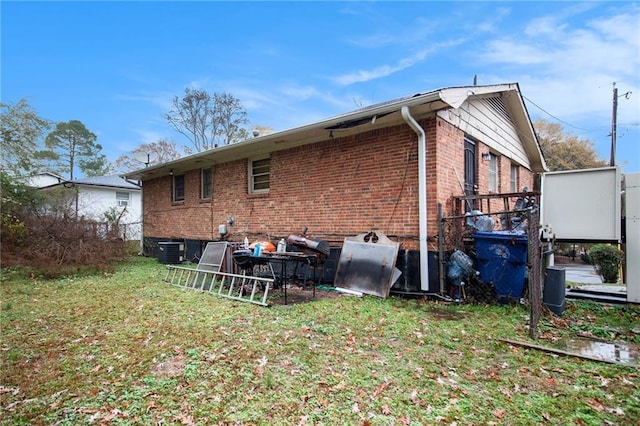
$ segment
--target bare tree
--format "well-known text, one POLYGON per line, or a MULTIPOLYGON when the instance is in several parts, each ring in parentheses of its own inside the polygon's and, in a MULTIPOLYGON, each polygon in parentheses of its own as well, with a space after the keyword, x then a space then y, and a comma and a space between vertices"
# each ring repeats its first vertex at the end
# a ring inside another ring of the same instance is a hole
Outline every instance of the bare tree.
POLYGON ((248 124, 247 114, 244 108, 238 99, 227 93, 214 93, 213 97, 214 105, 213 111, 211 119, 213 129, 214 141, 214 146, 231 144, 248 138, 248 133, 246 129, 241 126, 248 124))
POLYGON ((35 171, 42 166, 43 161, 54 156, 49 150, 42 150, 44 132, 50 129, 52 123, 48 120, 41 118, 24 98, 16 103, 0 103, 0 145, 2 153, 0 157, 0 170, 5 173, 14 176, 26 175, 35 171))
POLYGON ((145 144, 141 144, 128 154, 124 154, 118 157, 115 161, 115 165, 117 169, 125 172, 140 169, 147 166, 151 166, 163 163, 180 158, 182 155, 180 151, 177 147, 175 141, 170 141, 161 139, 156 142, 145 144))
POLYGON ((204 90, 186 88, 183 98, 176 96, 173 100, 173 107, 164 117, 174 129, 188 138, 196 153, 217 147, 219 145, 231 144, 247 138, 248 134, 247 130, 242 126, 248 123, 246 111, 238 99, 227 93, 215 93, 211 95, 204 90))

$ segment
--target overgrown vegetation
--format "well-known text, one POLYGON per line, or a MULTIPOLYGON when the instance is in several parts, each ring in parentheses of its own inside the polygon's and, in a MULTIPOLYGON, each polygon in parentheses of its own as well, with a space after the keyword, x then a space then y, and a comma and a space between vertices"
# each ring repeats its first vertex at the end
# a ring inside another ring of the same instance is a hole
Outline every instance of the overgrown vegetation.
POLYGON ((601 276, 605 283, 616 283, 618 280, 620 268, 624 260, 624 252, 616 247, 609 244, 595 244, 589 251, 589 257, 596 270, 601 276))
MULTIPOLYGON (((82 278, 43 279, 26 277, 18 270, 4 270, 2 276, 0 425, 41 424, 373 424, 635 424, 640 415, 640 381, 637 369, 554 355, 505 344, 499 338, 527 340, 528 308, 519 306, 451 305, 419 300, 344 297, 302 304, 264 308, 173 287, 161 281, 166 269, 155 260, 137 258, 111 274, 82 278)), ((541 321, 542 343, 585 332, 638 344, 639 307, 569 302, 563 318, 548 316, 541 321)))
POLYGON ((73 191, 62 189, 54 191, 40 191, 17 182, 0 172, 1 185, 0 222, 1 241, 0 258, 2 267, 19 266, 28 266, 37 274, 53 277, 89 272, 109 270, 115 262, 124 258, 126 254, 126 244, 118 236, 117 216, 112 216, 106 225, 76 217, 75 213, 73 191))

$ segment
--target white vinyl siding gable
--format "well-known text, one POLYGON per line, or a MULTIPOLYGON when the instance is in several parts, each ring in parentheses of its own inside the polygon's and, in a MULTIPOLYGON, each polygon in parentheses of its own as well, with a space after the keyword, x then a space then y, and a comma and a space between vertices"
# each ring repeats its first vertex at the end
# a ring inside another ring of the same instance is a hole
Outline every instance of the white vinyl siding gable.
POLYGON ((510 116, 504 100, 504 96, 511 96, 511 94, 496 95, 472 99, 464 103, 457 109, 439 111, 437 115, 453 125, 458 127, 471 137, 485 144, 493 151, 531 170, 530 161, 515 124, 510 116))

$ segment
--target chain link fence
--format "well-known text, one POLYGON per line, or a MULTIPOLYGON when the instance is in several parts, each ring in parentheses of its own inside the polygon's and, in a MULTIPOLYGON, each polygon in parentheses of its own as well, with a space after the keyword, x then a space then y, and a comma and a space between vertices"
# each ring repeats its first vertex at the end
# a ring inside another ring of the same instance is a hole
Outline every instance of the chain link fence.
MULTIPOLYGON (((522 249, 526 251, 526 257, 523 251, 522 265, 515 266, 507 264, 513 254, 506 251, 504 263, 499 259, 492 264, 498 268, 524 268, 524 273, 522 294, 508 301, 518 303, 527 303, 530 308, 530 335, 535 337, 541 312, 542 294, 542 257, 539 234, 539 193, 535 192, 482 195, 455 197, 449 210, 454 214, 444 217, 442 205, 438 208, 439 237, 438 241, 439 257, 440 286, 452 300, 458 300, 470 303, 489 303, 504 302, 495 283, 489 280, 482 280, 479 271, 479 255, 487 255, 479 252, 475 235, 489 238, 514 235, 513 241, 506 245, 513 250, 517 235, 526 240, 522 249), (464 267, 468 262, 472 262, 473 267, 464 267)), ((515 280, 519 279, 507 274, 496 279, 515 280)), ((500 244, 495 244, 491 249, 499 250, 500 244)), ((517 287, 517 283, 508 283, 517 287)))

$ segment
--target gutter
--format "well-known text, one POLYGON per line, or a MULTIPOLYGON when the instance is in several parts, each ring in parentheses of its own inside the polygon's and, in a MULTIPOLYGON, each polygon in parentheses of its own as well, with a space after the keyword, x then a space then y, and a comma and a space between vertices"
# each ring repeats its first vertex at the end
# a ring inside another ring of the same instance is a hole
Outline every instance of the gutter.
POLYGON ((418 137, 419 198, 419 234, 420 256, 420 274, 421 290, 425 291, 429 290, 428 248, 427 241, 427 202, 426 179, 426 136, 424 131, 411 115, 408 106, 404 105, 401 109, 401 114, 406 123, 411 127, 418 137))

